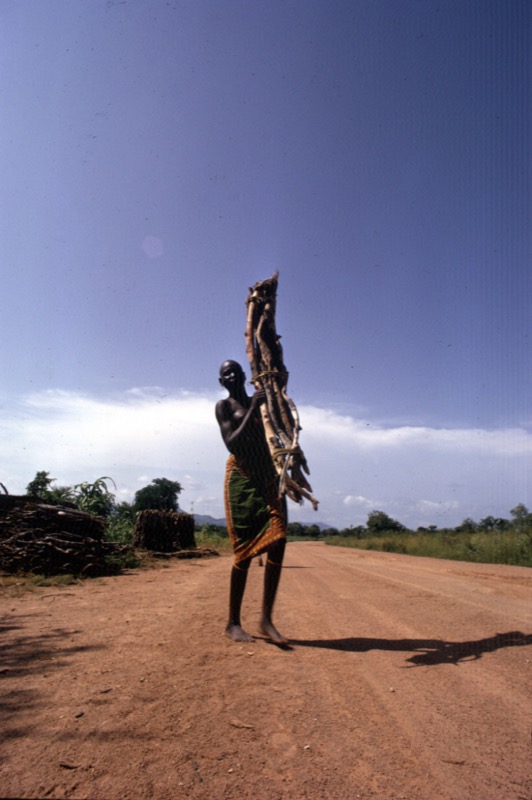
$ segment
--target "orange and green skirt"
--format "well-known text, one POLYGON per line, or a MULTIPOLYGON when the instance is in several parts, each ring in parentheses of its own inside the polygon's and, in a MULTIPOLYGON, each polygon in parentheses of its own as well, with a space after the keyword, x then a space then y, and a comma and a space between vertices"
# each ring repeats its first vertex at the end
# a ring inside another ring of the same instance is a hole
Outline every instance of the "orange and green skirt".
POLYGON ((224 494, 227 529, 233 547, 235 564, 264 552, 273 543, 286 537, 286 507, 284 498, 278 498, 278 479, 273 470, 265 474, 249 472, 239 465, 235 456, 231 455, 228 459, 226 467, 224 494))

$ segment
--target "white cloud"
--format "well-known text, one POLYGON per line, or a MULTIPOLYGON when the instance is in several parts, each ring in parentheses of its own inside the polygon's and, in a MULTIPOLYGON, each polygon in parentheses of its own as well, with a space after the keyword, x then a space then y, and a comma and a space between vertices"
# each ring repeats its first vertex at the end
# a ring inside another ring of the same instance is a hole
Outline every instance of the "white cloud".
MULTIPOLYGON (((440 527, 457 524, 468 515, 479 519, 489 514, 506 517, 516 502, 529 502, 532 455, 532 434, 523 428, 480 429, 415 426, 384 426, 366 419, 358 419, 327 409, 308 406, 300 408, 302 424, 301 443, 312 470, 312 484, 320 503, 319 518, 341 527, 365 523, 369 509, 382 510, 409 526, 436 524, 440 527)), ((309 513, 297 510, 295 515, 309 518, 309 513)))
POLYGON ((457 501, 437 502, 426 500, 421 500, 417 503, 417 507, 421 513, 426 514, 426 513, 433 514, 440 514, 460 507, 457 501))
POLYGON ((522 428, 513 428, 493 430, 464 428, 432 428, 424 426, 403 426, 387 427, 364 420, 359 420, 325 409, 308 406, 300 411, 304 420, 305 438, 323 438, 325 434, 328 439, 343 448, 355 447, 360 450, 376 452, 381 449, 400 448, 415 446, 427 449, 433 448, 450 451, 465 450, 501 455, 532 454, 532 435, 522 428))
POLYGON ((355 507, 365 509, 373 509, 375 502, 362 496, 357 496, 347 495, 343 500, 343 505, 350 507, 355 507))
MULTIPOLYGON (((532 436, 527 430, 513 428, 494 430, 381 425, 313 406, 299 407, 303 429, 300 440, 312 471, 311 480, 320 508, 316 515, 307 503, 301 508, 290 503, 290 517, 300 521, 321 521, 341 527, 365 522, 369 510, 379 508, 407 525, 456 524, 468 515, 479 519, 487 515, 506 516, 517 502, 529 502, 532 436)), ((223 516, 222 486, 226 453, 215 420, 213 407, 219 395, 169 391, 160 387, 134 388, 120 396, 100 397, 54 389, 9 402, 4 398, 0 430, 3 446, 0 479, 12 493, 22 492, 37 470, 46 469, 63 485, 109 475, 116 481, 118 499, 132 499, 136 490, 156 477, 167 477, 182 483, 181 507, 205 514, 223 516)))
POLYGON ((11 413, 0 421, 0 433, 5 444, 2 468, 3 481, 12 493, 21 492, 38 469, 47 469, 61 484, 94 479, 102 475, 110 475, 117 483, 120 499, 131 499, 137 489, 157 477, 166 477, 180 481, 184 489, 182 497, 185 503, 193 502, 193 496, 185 497, 185 490, 205 492, 215 476, 223 473, 225 451, 214 417, 214 396, 180 393, 172 395, 156 388, 132 390, 117 398, 100 398, 58 390, 51 390, 26 397, 11 413))

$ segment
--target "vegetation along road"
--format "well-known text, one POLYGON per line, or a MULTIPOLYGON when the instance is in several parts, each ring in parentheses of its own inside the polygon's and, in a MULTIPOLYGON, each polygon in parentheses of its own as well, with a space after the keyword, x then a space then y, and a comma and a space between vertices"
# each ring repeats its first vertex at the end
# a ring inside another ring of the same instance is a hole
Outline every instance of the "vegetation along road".
MULTIPOLYGON (((168 566, 60 587, 3 586, 2 593, 2 704, 0 794, 3 798, 75 798, 79 800, 279 799, 380 800, 530 800, 532 612, 530 568, 437 560, 339 548, 316 543, 289 543, 276 612, 279 629, 292 640, 285 650, 262 639, 239 645, 224 637, 230 557, 168 562, 168 566)), ((252 633, 257 628, 263 572, 256 561, 250 571, 242 624, 252 633)))

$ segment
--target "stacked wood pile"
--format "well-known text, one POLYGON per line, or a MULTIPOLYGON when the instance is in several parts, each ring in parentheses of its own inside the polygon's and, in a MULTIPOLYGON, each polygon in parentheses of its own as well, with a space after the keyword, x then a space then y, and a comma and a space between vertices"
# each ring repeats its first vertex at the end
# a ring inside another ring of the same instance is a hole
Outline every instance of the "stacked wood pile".
POLYGON ((104 541, 105 520, 66 506, 47 505, 35 498, 31 499, 23 496, 0 495, 0 568, 8 572, 32 572, 44 575, 66 574, 83 575, 101 574, 107 571, 106 557, 124 552, 127 546, 104 541))
POLYGON ((294 402, 287 393, 288 372, 283 361, 283 352, 275 321, 278 272, 271 278, 257 283, 250 288, 247 300, 246 350, 252 372, 251 383, 265 390, 266 402, 260 406, 267 440, 274 466, 279 477, 279 496, 285 495, 301 504, 305 498, 317 509, 318 502, 312 495, 312 488, 304 475, 310 473, 305 457, 299 445, 299 433, 301 429, 298 412, 294 402))
POLYGON ((179 551, 194 551, 196 547, 194 532, 195 528, 193 516, 182 512, 155 510, 144 510, 137 514, 133 538, 133 543, 135 547, 155 552, 166 553, 175 553, 179 551))

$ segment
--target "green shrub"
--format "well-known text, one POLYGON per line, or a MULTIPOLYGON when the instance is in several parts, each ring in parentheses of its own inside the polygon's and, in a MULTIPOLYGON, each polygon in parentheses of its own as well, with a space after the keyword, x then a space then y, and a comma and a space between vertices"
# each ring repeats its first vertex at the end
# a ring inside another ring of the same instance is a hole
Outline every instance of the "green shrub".
POLYGON ((134 521, 126 518, 122 518, 118 516, 111 516, 108 520, 105 535, 106 540, 116 542, 123 544, 132 544, 133 539, 134 521))

